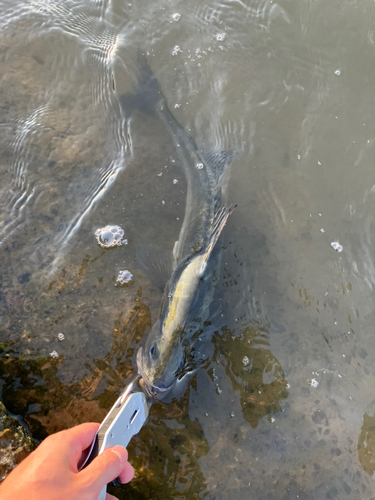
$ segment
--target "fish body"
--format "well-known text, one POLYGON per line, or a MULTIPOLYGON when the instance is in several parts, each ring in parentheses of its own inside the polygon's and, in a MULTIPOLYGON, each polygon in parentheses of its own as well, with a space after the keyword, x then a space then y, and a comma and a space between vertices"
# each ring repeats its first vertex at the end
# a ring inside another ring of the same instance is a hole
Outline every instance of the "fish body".
MULTIPOLYGON (((219 253, 215 248, 218 239, 233 208, 225 206, 223 199, 223 176, 234 155, 229 152, 217 152, 204 156, 198 149, 194 141, 186 132, 170 111, 156 80, 144 58, 140 62, 142 76, 140 80, 140 95, 136 98, 141 100, 141 111, 147 110, 161 119, 172 137, 187 183, 186 205, 184 218, 179 237, 174 246, 170 265, 148 264, 147 259, 152 257, 152 249, 137 258, 144 270, 169 270, 170 274, 165 281, 159 320, 154 325, 146 340, 145 345, 138 351, 137 358, 138 370, 143 379, 146 390, 155 397, 159 397, 171 388, 183 371, 186 361, 186 354, 192 346, 194 334, 203 322, 209 310, 213 295, 213 276, 219 253)), ((163 280, 155 279, 154 283, 160 284, 163 280)))
POLYGON ((194 334, 207 318, 214 291, 213 280, 213 273, 219 262, 217 258, 211 258, 206 262, 204 252, 192 255, 179 263, 173 272, 164 290, 159 320, 155 323, 146 340, 145 346, 138 351, 137 362, 139 371, 149 393, 154 396, 160 396, 171 388, 176 380, 184 370, 186 363, 186 355, 192 346, 194 334))

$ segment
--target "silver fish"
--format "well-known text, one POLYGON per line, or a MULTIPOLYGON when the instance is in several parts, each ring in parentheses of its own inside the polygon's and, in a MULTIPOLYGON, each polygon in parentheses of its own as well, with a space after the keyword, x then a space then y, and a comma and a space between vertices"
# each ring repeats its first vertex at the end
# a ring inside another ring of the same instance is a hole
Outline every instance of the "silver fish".
MULTIPOLYGON (((141 76, 139 80, 139 93, 131 98, 138 109, 155 115, 163 121, 172 138, 187 181, 186 209, 179 237, 174 246, 171 260, 165 253, 151 248, 143 247, 137 252, 137 259, 142 269, 148 272, 153 283, 164 289, 159 319, 154 325, 146 340, 145 346, 139 349, 137 356, 137 366, 147 391, 154 397, 160 397, 170 389, 184 370, 187 352, 192 346, 194 333, 203 322, 209 311, 214 289, 213 274, 220 251, 214 247, 234 207, 227 207, 223 200, 223 181, 225 173, 235 154, 228 151, 213 152, 205 156, 200 153, 194 141, 175 118, 171 112, 155 78, 145 59, 140 57, 141 76), (163 276, 167 276, 163 283, 163 276)), ((125 106, 130 105, 128 96, 121 103, 125 106)))

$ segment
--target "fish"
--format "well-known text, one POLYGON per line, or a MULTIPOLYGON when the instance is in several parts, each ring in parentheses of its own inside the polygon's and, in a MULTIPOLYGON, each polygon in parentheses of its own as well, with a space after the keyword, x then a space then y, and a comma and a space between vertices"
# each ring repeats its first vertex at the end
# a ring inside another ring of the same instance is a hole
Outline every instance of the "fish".
POLYGON ((171 254, 155 247, 139 246, 137 252, 137 259, 141 268, 149 277, 153 283, 163 291, 159 318, 154 324, 146 339, 144 346, 139 349, 137 355, 137 367, 145 389, 150 396, 159 399, 168 393, 186 369, 188 355, 197 336, 197 332, 207 317, 213 298, 215 275, 220 258, 220 248, 216 243, 236 205, 225 205, 225 183, 226 173, 237 152, 227 151, 213 151, 205 155, 199 150, 194 140, 185 130, 171 112, 157 81, 144 56, 139 56, 140 75, 137 94, 124 96, 121 104, 125 107, 132 106, 161 120, 172 138, 187 184, 185 213, 178 239, 171 254))

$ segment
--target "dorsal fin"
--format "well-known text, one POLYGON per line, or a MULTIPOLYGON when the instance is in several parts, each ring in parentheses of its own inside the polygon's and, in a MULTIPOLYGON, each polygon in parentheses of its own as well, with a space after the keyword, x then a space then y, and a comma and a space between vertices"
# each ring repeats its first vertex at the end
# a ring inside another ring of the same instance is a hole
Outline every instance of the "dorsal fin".
POLYGON ((229 217, 237 205, 233 205, 228 208, 224 206, 215 213, 213 224, 213 228, 209 243, 205 252, 203 262, 200 270, 200 274, 203 273, 213 249, 229 217))

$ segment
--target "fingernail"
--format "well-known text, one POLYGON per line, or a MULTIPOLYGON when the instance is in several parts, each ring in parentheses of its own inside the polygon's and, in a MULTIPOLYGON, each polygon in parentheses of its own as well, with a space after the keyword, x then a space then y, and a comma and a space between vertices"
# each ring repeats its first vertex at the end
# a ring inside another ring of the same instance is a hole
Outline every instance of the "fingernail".
POLYGON ((117 455, 120 460, 121 464, 125 463, 127 459, 127 453, 124 447, 118 445, 111 449, 112 452, 117 455))

